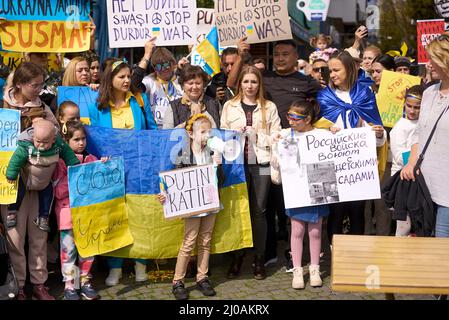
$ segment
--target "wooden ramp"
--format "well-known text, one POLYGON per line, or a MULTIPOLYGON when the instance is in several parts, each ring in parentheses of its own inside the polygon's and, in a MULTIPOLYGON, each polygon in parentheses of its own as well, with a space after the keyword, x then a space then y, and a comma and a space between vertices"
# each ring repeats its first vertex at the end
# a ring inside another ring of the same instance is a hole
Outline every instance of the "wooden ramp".
POLYGON ((334 235, 333 239, 331 276, 332 290, 337 291, 369 292, 376 293, 438 294, 449 294, 449 238, 399 237, 371 236, 334 235))

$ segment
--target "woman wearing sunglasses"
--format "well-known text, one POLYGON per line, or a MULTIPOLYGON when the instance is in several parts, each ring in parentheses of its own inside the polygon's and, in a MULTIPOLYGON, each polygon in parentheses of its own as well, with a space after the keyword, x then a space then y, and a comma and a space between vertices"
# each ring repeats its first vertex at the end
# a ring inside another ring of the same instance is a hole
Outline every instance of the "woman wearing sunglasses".
MULTIPOLYGON (((254 269, 254 278, 260 280, 266 277, 264 261, 267 233, 267 224, 266 213, 267 203, 271 182, 270 168, 271 152, 271 135, 282 130, 276 105, 264 98, 263 80, 260 72, 255 66, 246 66, 241 72, 238 80, 236 93, 235 97, 224 105, 221 117, 221 128, 241 131, 247 139, 244 147, 245 171, 249 197, 250 212, 252 225, 255 254, 254 269)), ((228 279, 238 277, 243 262, 244 250, 235 253, 227 275, 228 279)))
POLYGON ((175 71, 177 67, 177 63, 172 53, 167 49, 162 47, 154 49, 156 38, 151 38, 145 45, 145 53, 134 72, 132 78, 132 83, 143 92, 145 92, 149 100, 158 128, 162 128, 164 118, 171 101, 174 101, 182 96, 182 89, 180 85, 175 71), (145 76, 146 71, 150 65, 155 72, 145 76))
MULTIPOLYGON (((318 93, 317 99, 320 105, 320 115, 322 118, 317 122, 316 127, 327 127, 334 133, 342 129, 346 129, 371 126, 373 131, 375 131, 377 148, 383 146, 386 141, 386 135, 376 103, 375 95, 369 87, 364 85, 357 81, 358 73, 354 60, 348 52, 344 51, 340 51, 333 54, 328 62, 330 73, 330 81, 329 85, 318 93)), ((348 216, 350 220, 349 234, 364 234, 364 216, 365 200, 333 204, 330 207, 330 214, 328 222, 328 237, 331 244, 333 235, 343 233, 343 221, 345 216, 348 216)))

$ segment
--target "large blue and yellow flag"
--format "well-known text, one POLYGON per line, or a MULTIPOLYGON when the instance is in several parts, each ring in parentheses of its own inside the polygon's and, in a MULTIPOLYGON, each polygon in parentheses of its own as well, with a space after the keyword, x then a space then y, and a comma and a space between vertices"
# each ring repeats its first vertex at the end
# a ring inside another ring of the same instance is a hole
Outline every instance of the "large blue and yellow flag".
POLYGON ((134 243, 128 227, 128 218, 125 206, 125 187, 124 162, 122 157, 111 159, 104 163, 97 161, 69 167, 68 174, 69 196, 75 242, 79 253, 83 257, 89 257, 113 251, 134 243))
MULTIPOLYGON (((181 129, 149 131, 145 130, 141 131, 114 129, 87 126, 89 152, 97 156, 123 156, 125 165, 125 206, 128 213, 128 223, 134 244, 108 254, 112 256, 123 257, 159 259, 176 257, 183 239, 184 223, 182 219, 168 220, 164 219, 163 208, 157 198, 160 188, 159 172, 173 169, 176 159, 180 153, 188 145, 188 139, 185 130, 181 129)), ((220 191, 220 199, 223 205, 224 209, 218 213, 214 230, 211 249, 212 253, 222 253, 252 246, 252 238, 251 225, 244 169, 240 158, 232 163, 224 163, 223 168, 226 176, 223 186, 220 191)), ((225 140, 233 138, 240 139, 238 135, 226 136, 224 131, 217 130, 213 132, 225 140)))
POLYGON ((198 53, 203 59, 205 63, 203 67, 205 72, 212 76, 220 72, 220 67, 219 46, 217 28, 218 27, 214 26, 203 41, 198 45, 195 49, 198 53))

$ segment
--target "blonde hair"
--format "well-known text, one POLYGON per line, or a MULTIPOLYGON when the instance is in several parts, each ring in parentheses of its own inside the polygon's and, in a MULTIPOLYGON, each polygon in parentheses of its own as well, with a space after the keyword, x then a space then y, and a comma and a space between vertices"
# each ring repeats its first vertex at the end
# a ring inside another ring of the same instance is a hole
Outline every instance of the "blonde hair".
POLYGON ((438 37, 431 41, 429 45, 427 46, 426 50, 430 59, 444 71, 448 76, 449 74, 449 32, 445 32, 438 37))
POLYGON ((209 123, 212 125, 211 121, 210 120, 207 116, 206 114, 200 113, 198 114, 193 115, 187 120, 185 130, 189 132, 193 132, 193 126, 196 121, 200 121, 202 122, 204 121, 209 123))
POLYGON ((368 51, 373 52, 376 57, 381 55, 382 52, 380 48, 374 45, 370 45, 365 48, 364 52, 368 51))
POLYGON ((76 77, 76 65, 81 62, 86 61, 88 64, 87 58, 79 56, 75 57, 70 61, 65 70, 62 82, 62 86, 78 86, 80 85, 77 80, 76 77))
POLYGON ((247 66, 242 69, 242 70, 238 79, 237 87, 235 97, 231 100, 234 102, 240 102, 242 99, 242 93, 241 86, 243 79, 246 74, 255 74, 258 79, 259 82, 258 95, 257 99, 260 104, 262 108, 264 108, 266 104, 265 94, 263 80, 261 73, 259 69, 253 66, 247 66))

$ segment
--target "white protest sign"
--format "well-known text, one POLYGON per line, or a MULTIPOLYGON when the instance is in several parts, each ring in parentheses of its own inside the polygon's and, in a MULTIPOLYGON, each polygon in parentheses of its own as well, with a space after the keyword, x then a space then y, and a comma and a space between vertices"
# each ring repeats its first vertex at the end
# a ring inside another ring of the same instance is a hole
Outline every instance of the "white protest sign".
POLYGON ((296 135, 281 140, 277 145, 281 170, 284 198, 286 208, 294 208, 331 203, 380 198, 380 186, 378 174, 375 133, 368 127, 362 128, 342 130, 335 135, 326 130, 316 130, 296 135))
MULTIPOLYGON (((195 46, 205 39, 207 35, 215 24, 214 9, 197 8, 197 30, 195 46)), ((203 67, 205 63, 201 56, 193 49, 191 56, 191 65, 197 65, 203 67)))
POLYGON ((247 42, 252 43, 270 42, 279 40, 292 39, 292 36, 286 0, 268 0, 264 1, 256 0, 215 0, 215 14, 216 24, 218 31, 219 42, 221 46, 225 46, 236 45, 241 37, 248 37, 247 42))
POLYGON ((107 6, 109 37, 109 44, 110 48, 134 47, 143 47, 146 41, 152 37, 157 36, 156 45, 160 46, 171 45, 191 45, 195 44, 196 38, 196 1, 184 0, 107 0, 107 6))
POLYGON ((330 0, 297 0, 296 5, 297 9, 303 12, 306 17, 309 21, 326 21, 328 11, 330 2, 330 0))
POLYGON ((220 208, 218 189, 218 183, 216 175, 216 171, 213 165, 205 165, 201 166, 193 166, 159 173, 161 181, 161 189, 164 189, 166 194, 166 201, 164 205, 164 215, 166 219, 186 217, 203 213, 219 210, 220 208))

